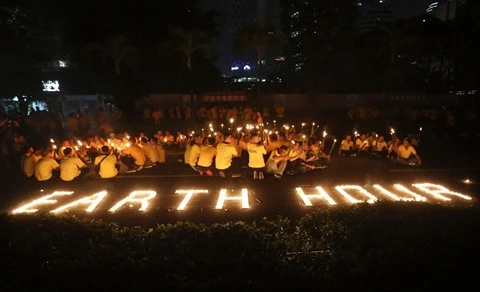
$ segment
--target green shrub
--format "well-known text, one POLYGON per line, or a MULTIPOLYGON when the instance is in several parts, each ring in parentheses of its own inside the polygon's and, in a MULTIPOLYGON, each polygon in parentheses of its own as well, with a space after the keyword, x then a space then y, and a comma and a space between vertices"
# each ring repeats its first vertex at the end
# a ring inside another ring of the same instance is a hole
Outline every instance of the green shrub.
POLYGON ((392 290, 441 288, 455 281, 457 289, 470 287, 474 282, 476 271, 467 267, 478 264, 480 240, 478 232, 480 213, 476 207, 451 207, 417 204, 380 203, 375 205, 363 204, 325 210, 317 210, 294 222, 288 218, 266 219, 250 224, 239 222, 212 225, 188 223, 161 225, 154 228, 126 227, 97 220, 45 215, 29 215, 15 216, 4 214, 0 216, 2 273, 2 291, 19 290, 116 290, 129 290, 156 291, 160 288, 196 288, 205 289, 218 288, 251 289, 272 288, 297 289, 309 286, 328 291, 354 289, 392 290))

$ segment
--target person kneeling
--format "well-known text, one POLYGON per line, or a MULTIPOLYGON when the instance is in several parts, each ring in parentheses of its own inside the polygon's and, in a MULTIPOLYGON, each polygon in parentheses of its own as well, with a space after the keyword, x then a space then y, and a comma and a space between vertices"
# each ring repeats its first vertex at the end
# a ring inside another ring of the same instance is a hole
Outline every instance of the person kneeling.
POLYGON ((406 138, 403 140, 403 144, 398 147, 398 151, 396 159, 396 162, 401 165, 404 165, 417 166, 421 165, 421 160, 419 156, 413 146, 410 145, 410 141, 406 138))
POLYGON ((248 166, 253 172, 253 179, 264 179, 263 171, 265 167, 264 155, 267 153, 266 149, 263 144, 260 140, 258 133, 253 133, 250 140, 247 144, 247 148, 249 159, 248 166))
POLYGON ((216 149, 214 145, 215 143, 215 137, 209 137, 205 140, 205 144, 200 147, 200 154, 198 158, 197 164, 196 166, 201 176, 202 175, 213 176, 213 171, 214 167, 213 160, 216 155, 216 149))

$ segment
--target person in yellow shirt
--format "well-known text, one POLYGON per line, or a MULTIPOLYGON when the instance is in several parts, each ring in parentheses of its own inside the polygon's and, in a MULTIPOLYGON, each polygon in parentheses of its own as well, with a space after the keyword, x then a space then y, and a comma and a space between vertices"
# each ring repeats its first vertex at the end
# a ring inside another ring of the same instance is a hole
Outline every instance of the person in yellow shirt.
POLYGON ((199 172, 199 170, 197 167, 197 162, 199 158, 201 150, 202 141, 202 137, 199 135, 195 135, 194 139, 192 142, 190 153, 188 160, 190 166, 191 166, 194 171, 199 172))
POLYGON ((54 152, 50 149, 46 149, 48 150, 44 150, 42 154, 42 158, 38 161, 35 167, 35 174, 34 174, 37 181, 45 181, 50 180, 53 176, 54 178, 54 171, 59 171, 60 167, 58 163, 54 158, 53 160, 54 152))
POLYGON ((372 149, 373 155, 377 156, 381 156, 386 157, 388 149, 388 145, 385 140, 384 136, 380 135, 372 145, 372 149))
POLYGON ((78 177, 82 176, 89 172, 89 170, 83 162, 79 158, 74 155, 72 148, 65 148, 64 151, 64 157, 60 163, 60 178, 64 181, 72 181, 78 177))
POLYGON ((135 143, 136 141, 136 137, 131 137, 129 140, 129 146, 123 151, 121 159, 124 164, 129 168, 126 172, 131 173, 142 170, 144 166, 146 159, 145 153, 142 148, 135 143))
POLYGON ((157 137, 153 137, 150 139, 150 143, 157 153, 158 157, 158 163, 165 163, 166 159, 165 151, 163 147, 158 143, 158 139, 157 137))
POLYGON ((197 166, 201 175, 213 176, 213 160, 216 155, 215 141, 215 137, 208 137, 205 141, 204 146, 203 144, 200 148, 200 155, 198 159, 197 166))
POLYGON ((351 135, 347 135, 344 137, 346 138, 341 141, 338 154, 340 156, 356 156, 354 150, 354 144, 352 140, 352 136, 351 135))
POLYGON ((144 164, 144 168, 150 168, 156 165, 158 161, 159 157, 158 158, 158 153, 149 143, 147 137, 142 137, 140 140, 140 145, 138 145, 142 148, 144 153, 146 157, 146 160, 144 164))
POLYGON ((247 149, 249 158, 248 167, 253 170, 253 179, 260 179, 260 180, 264 179, 264 174, 263 172, 265 167, 265 163, 264 156, 267 152, 266 149, 260 140, 260 137, 258 133, 252 133, 250 140, 247 144, 247 149))
POLYGON ((265 168, 266 172, 274 175, 274 178, 280 179, 282 177, 286 167, 288 159, 289 159, 287 151, 288 151, 288 147, 286 145, 282 145, 281 147, 273 151, 272 152, 266 164, 265 168))
POLYGON ((403 139, 403 144, 398 147, 397 155, 396 160, 397 163, 402 165, 419 166, 420 166, 422 162, 414 147, 410 144, 410 142, 408 138, 403 139))
POLYGON ((103 146, 101 149, 102 154, 96 157, 94 163, 95 166, 99 166, 99 171, 98 173, 100 177, 105 179, 112 178, 116 176, 117 176, 119 170, 119 166, 117 163, 117 159, 115 155, 111 154, 110 148, 107 146, 103 146))
POLYGON ((387 157, 393 161, 396 161, 397 153, 398 155, 398 150, 402 143, 401 142, 400 138, 396 137, 393 142, 389 141, 390 145, 389 145, 387 157))
POLYGON ((41 154, 43 150, 39 148, 35 148, 32 154, 26 157, 25 160, 23 164, 23 171, 26 177, 29 178, 33 177, 35 170, 36 165, 38 161, 42 158, 41 154))
POLYGON ((238 157, 239 154, 235 146, 231 144, 232 137, 230 133, 225 133, 223 141, 217 145, 217 152, 215 160, 216 167, 219 172, 219 176, 224 178, 229 177, 238 177, 238 174, 232 174, 232 164, 233 158, 238 157))
POLYGON ((293 175, 297 173, 298 173, 301 168, 302 164, 306 158, 306 154, 302 148, 302 141, 296 140, 292 141, 292 145, 293 144, 290 151, 288 153, 288 157, 287 170, 285 173, 289 175, 293 175))

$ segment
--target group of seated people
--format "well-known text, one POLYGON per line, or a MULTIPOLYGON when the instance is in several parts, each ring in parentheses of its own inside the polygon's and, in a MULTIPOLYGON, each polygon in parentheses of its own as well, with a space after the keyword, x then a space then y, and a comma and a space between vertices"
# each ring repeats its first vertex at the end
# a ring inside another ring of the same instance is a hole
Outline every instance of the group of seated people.
POLYGON ((93 172, 86 164, 93 164, 95 168, 93 173, 97 173, 102 178, 113 178, 120 172, 132 173, 140 170, 144 168, 150 168, 158 164, 165 162, 165 149, 164 145, 159 143, 157 137, 146 138, 142 133, 140 137, 131 137, 126 133, 123 138, 117 139, 113 136, 109 139, 105 139, 101 137, 91 137, 84 141, 78 141, 78 146, 73 146, 72 142, 68 140, 63 141, 61 147, 57 150, 56 144, 48 147, 29 147, 22 157, 20 165, 26 177, 30 178, 34 178, 38 181, 47 181, 57 177, 64 181, 72 181, 85 175, 93 172))
POLYGON ((264 135, 260 132, 256 131, 248 133, 234 131, 222 133, 217 132, 215 136, 207 137, 200 135, 194 135, 193 139, 187 144, 184 154, 184 163, 190 165, 193 170, 201 175, 213 176, 216 171, 221 178, 240 176, 239 171, 242 166, 250 169, 252 179, 264 179, 266 173, 276 178, 281 178, 285 174, 292 175, 316 169, 322 169, 326 167, 330 159, 330 155, 325 154, 320 140, 313 138, 307 138, 303 135, 297 135, 293 133, 287 135, 283 132, 264 135))
MULTIPOLYGON (((285 174, 290 175, 327 167, 333 147, 324 152, 325 140, 322 141, 315 137, 291 132, 265 132, 256 130, 244 132, 235 131, 217 132, 207 135, 196 134, 184 135, 179 132, 176 138, 167 131, 164 136, 161 131, 149 138, 143 132, 137 137, 131 137, 125 132, 121 138, 111 135, 109 139, 97 136, 88 138, 84 141, 77 140, 78 147, 72 140, 65 140, 59 149, 53 144, 48 147, 29 147, 21 159, 21 167, 26 177, 42 181, 58 178, 64 181, 72 181, 88 174, 97 174, 102 178, 113 178, 122 172, 132 173, 164 163, 166 158, 165 150, 175 146, 179 149, 184 149, 183 162, 189 165, 198 175, 228 177, 239 177, 241 168, 249 168, 252 179, 264 179, 267 173, 278 179, 285 174), (87 166, 92 164, 94 169, 87 166)), ((401 165, 421 165, 421 160, 414 147, 417 142, 411 135, 402 140, 392 135, 393 141, 386 142, 384 137, 373 132, 369 134, 354 135, 356 139, 352 140, 352 135, 346 135, 339 145, 338 156, 357 156, 372 155, 378 157, 386 157, 401 165)))
POLYGON ((346 135, 344 139, 341 142, 338 151, 338 156, 361 156, 372 155, 378 157, 386 157, 400 165, 419 166, 423 163, 414 146, 419 142, 410 134, 402 140, 399 137, 393 136, 391 141, 386 142, 384 136, 373 132, 369 134, 354 135, 357 136, 354 143, 351 135, 346 135))

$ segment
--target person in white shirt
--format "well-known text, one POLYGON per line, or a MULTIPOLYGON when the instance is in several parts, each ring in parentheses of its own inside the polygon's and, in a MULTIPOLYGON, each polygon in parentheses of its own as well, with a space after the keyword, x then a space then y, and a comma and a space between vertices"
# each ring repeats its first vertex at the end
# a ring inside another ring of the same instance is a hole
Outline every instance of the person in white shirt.
POLYGON ((99 170, 98 173, 100 177, 105 179, 110 178, 117 176, 119 170, 119 166, 117 163, 117 157, 114 155, 110 153, 110 150, 108 146, 104 146, 101 148, 102 154, 103 155, 100 155, 95 158, 94 164, 96 167, 97 165, 99 170))
POLYGON ((83 162, 77 157, 75 157, 72 148, 64 148, 64 157, 60 163, 60 178, 64 181, 71 181, 78 177, 86 174, 89 170, 83 162))
POLYGON ((408 138, 403 139, 403 144, 398 147, 397 155, 396 160, 397 163, 402 165, 419 166, 420 166, 422 162, 414 147, 410 145, 410 142, 408 138))

